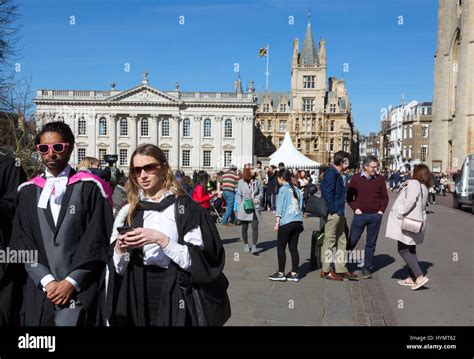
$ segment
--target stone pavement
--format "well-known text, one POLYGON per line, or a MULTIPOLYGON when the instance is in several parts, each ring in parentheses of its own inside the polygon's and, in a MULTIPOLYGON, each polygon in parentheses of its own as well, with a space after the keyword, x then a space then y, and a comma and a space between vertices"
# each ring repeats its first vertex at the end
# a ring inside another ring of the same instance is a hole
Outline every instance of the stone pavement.
MULTIPOLYGON (((286 326, 343 326, 362 325, 369 326, 396 325, 392 313, 386 306, 386 300, 376 274, 372 280, 350 281, 346 280, 342 282, 330 281, 319 277, 320 270, 311 271, 309 262, 311 232, 319 226, 319 218, 307 218, 304 222, 305 231, 301 234, 298 248, 300 256, 300 273, 303 277, 299 283, 291 282, 272 282, 266 277, 277 270, 276 234, 273 230, 275 215, 271 212, 264 212, 259 228, 258 256, 244 252, 241 237, 241 226, 228 227, 218 226, 226 252, 226 260, 225 273, 230 283, 229 292, 232 308, 232 316, 226 325, 233 326, 267 326, 271 325, 286 326)), ((290 256, 287 249, 286 273, 290 270, 290 256)), ((249 240, 251 237, 251 228, 249 228, 249 240)), ((347 207, 347 213, 353 212, 347 207)))
MULTIPOLYGON (((397 286, 396 281, 406 276, 405 264, 397 253, 396 242, 390 239, 384 238, 387 216, 385 214, 377 246, 375 264, 379 269, 377 275, 387 299, 387 304, 392 310, 396 316, 397 325, 408 326, 474 326, 474 217, 471 213, 471 208, 465 207, 461 210, 452 208, 452 195, 445 196, 436 196, 437 205, 430 205, 427 210, 428 215, 426 232, 423 244, 417 246, 417 255, 422 269, 430 279, 426 286, 416 291, 412 291, 407 287, 397 286)), ((389 194, 391 204, 395 198, 396 194, 389 194)))

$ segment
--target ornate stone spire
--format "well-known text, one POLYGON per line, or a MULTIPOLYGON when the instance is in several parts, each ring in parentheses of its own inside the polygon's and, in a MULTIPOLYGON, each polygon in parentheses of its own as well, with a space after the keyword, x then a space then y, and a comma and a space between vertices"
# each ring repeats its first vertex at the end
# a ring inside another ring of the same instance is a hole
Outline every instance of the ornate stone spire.
POLYGON ((305 37, 301 54, 301 64, 312 65, 319 64, 318 54, 316 49, 312 31, 311 29, 310 16, 310 12, 308 15, 308 22, 305 37))

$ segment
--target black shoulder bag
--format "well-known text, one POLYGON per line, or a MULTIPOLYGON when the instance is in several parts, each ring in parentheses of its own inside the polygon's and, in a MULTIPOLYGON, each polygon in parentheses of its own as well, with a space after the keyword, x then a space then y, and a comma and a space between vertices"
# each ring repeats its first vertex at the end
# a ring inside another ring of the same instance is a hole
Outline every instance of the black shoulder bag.
MULTIPOLYGON (((179 284, 184 299, 186 303, 186 307, 190 315, 193 326, 223 326, 226 321, 230 318, 231 314, 230 301, 227 292, 229 283, 222 271, 213 282, 204 284, 191 284, 189 280, 185 281, 188 285, 179 284)), ((175 204, 175 217, 178 233, 178 243, 182 245, 186 245, 182 231, 181 217, 178 210, 179 206, 179 197, 175 204)), ((181 273, 186 271, 179 268, 181 273)), ((185 273, 190 276, 188 272, 185 273)))
POLYGON ((313 196, 309 196, 306 202, 305 207, 305 212, 315 215, 315 216, 324 218, 327 216, 328 212, 327 206, 324 198, 316 196, 317 195, 311 195, 313 196))

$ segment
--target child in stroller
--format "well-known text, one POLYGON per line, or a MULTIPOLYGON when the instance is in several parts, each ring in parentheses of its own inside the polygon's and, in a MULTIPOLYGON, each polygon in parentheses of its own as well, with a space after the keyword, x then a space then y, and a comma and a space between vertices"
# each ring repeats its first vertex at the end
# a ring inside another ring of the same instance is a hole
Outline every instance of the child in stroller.
POLYGON ((217 224, 221 224, 222 223, 222 219, 226 209, 225 202, 223 197, 216 196, 211 199, 211 208, 210 210, 211 218, 212 216, 217 224))

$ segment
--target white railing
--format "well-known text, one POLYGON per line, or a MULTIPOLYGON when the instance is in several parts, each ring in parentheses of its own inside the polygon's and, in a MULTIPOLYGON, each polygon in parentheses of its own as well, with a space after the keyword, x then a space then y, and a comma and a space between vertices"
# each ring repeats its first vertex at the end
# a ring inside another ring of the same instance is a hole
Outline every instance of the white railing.
POLYGON ((69 96, 69 91, 67 90, 53 90, 53 96, 69 96))
POLYGON ((91 95, 90 91, 85 91, 77 90, 73 92, 74 97, 90 97, 91 95))

